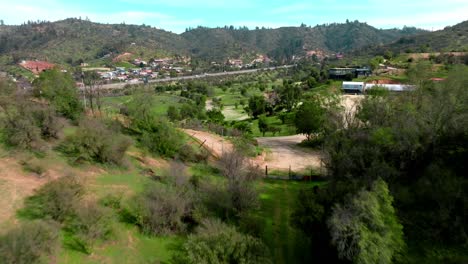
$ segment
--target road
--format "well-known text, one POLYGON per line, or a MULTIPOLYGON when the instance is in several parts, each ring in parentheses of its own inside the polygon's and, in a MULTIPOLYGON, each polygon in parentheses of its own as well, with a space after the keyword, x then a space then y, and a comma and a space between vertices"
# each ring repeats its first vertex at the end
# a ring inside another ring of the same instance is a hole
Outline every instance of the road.
MULTIPOLYGON (((176 77, 172 78, 158 79, 149 80, 148 83, 157 83, 177 81, 188 80, 199 79, 211 77, 226 76, 230 75, 247 74, 265 70, 269 70, 284 69, 293 67, 295 65, 287 65, 283 66, 274 67, 257 69, 244 70, 234 71, 214 73, 209 73, 197 75, 187 76, 176 77)), ((102 85, 102 89, 120 89, 127 85, 139 85, 145 83, 142 81, 135 82, 127 82, 108 84, 102 85)))

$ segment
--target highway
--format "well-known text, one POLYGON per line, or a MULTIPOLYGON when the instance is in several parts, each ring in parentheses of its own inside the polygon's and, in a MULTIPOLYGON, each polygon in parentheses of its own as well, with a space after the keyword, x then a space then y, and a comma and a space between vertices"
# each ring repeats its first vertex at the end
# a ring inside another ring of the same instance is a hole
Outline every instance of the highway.
MULTIPOLYGON (((208 73, 196 75, 160 79, 153 79, 148 81, 148 83, 157 83, 177 81, 187 80, 200 79, 204 78, 213 77, 244 74, 254 73, 260 71, 269 70, 284 69, 293 67, 295 65, 286 65, 284 66, 272 67, 268 68, 254 69, 234 71, 214 73, 208 73)), ((130 81, 128 82, 115 83, 109 84, 105 84, 100 87, 103 89, 120 89, 127 85, 140 85, 145 83, 142 81, 130 81)))

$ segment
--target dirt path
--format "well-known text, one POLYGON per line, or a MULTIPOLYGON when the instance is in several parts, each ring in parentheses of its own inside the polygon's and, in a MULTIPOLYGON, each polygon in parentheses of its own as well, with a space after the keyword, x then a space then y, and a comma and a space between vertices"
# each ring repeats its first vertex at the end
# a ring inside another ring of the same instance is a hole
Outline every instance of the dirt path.
POLYGON ((294 136, 274 137, 269 137, 257 138, 259 145, 268 149, 269 150, 264 160, 266 166, 267 164, 269 168, 279 170, 288 170, 290 165, 293 171, 300 171, 305 170, 311 167, 316 168, 320 168, 321 160, 321 155, 319 151, 309 149, 298 146, 297 144, 304 140, 306 136, 300 135, 292 135, 294 136))
POLYGON ((10 221, 14 222, 15 211, 22 206, 24 198, 32 194, 34 190, 47 182, 47 179, 39 177, 31 173, 26 173, 21 167, 16 160, 9 158, 1 158, 0 161, 0 227, 10 221))
MULTIPOLYGON (((320 167, 320 152, 297 146, 297 144, 306 138, 301 135, 294 135, 296 136, 256 138, 260 146, 268 149, 268 153, 251 160, 256 164, 263 167, 267 164, 270 169, 279 170, 288 170, 290 165, 293 171, 300 171, 305 170, 311 167, 318 168, 320 167)), ((223 152, 230 151, 233 149, 232 143, 218 135, 202 131, 198 131, 187 129, 184 132, 193 137, 203 144, 203 146, 217 158, 221 156, 223 152)))
POLYGON ((194 138, 202 144, 210 153, 217 158, 221 157, 224 152, 228 152, 232 151, 233 147, 232 143, 222 137, 218 135, 202 131, 198 131, 189 129, 184 129, 183 131, 190 136, 194 138))

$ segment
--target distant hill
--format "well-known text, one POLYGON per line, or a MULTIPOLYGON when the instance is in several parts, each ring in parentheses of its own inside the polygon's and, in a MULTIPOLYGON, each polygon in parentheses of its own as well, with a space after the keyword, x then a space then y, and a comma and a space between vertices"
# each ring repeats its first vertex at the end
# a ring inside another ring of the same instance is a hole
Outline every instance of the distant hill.
POLYGON ((291 59, 293 55, 302 55, 311 50, 318 50, 329 53, 346 52, 374 45, 385 45, 426 31, 414 28, 382 30, 357 21, 338 24, 318 25, 314 27, 286 27, 275 29, 260 29, 250 30, 246 28, 235 29, 231 27, 217 28, 207 28, 201 27, 189 30, 181 34, 176 34, 147 26, 143 26, 119 24, 101 24, 79 19, 67 19, 61 21, 53 22, 29 23, 19 26, 0 26, 0 55, 12 55, 16 60, 25 58, 32 59, 36 58, 58 63, 65 63, 72 64, 77 62, 99 60, 108 54, 115 55, 125 52, 132 52, 136 57, 149 58, 161 56, 189 56, 206 61, 225 61, 229 58, 245 58, 254 57, 258 54, 265 54, 278 61, 285 61, 291 59))
POLYGON ((388 50, 394 53, 409 52, 438 52, 461 51, 468 51, 468 21, 465 21, 456 25, 432 32, 424 32, 414 35, 401 37, 397 40, 389 44, 369 48, 364 50, 364 52, 382 53, 388 50))

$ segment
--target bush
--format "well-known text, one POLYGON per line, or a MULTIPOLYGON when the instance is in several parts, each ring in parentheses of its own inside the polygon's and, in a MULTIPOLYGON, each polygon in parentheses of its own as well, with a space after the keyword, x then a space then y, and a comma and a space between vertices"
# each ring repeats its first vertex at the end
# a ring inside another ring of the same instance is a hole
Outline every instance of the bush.
POLYGON ((207 264, 210 263, 246 263, 244 264, 271 263, 269 252, 266 246, 260 240, 248 235, 241 234, 233 227, 227 225, 218 220, 205 220, 194 235, 189 236, 188 240, 183 246, 181 256, 176 259, 176 262, 181 263, 207 264))
POLYGON ((85 161, 92 161, 100 163, 108 163, 118 165, 122 165, 124 159, 125 153, 132 143, 131 139, 122 135, 114 130, 110 129, 100 121, 96 119, 85 119, 80 122, 78 129, 74 135, 67 137, 61 147, 62 151, 70 156, 74 157, 76 161, 84 160, 85 161))
POLYGON ((162 120, 157 121, 151 125, 151 129, 148 130, 144 130, 139 140, 141 145, 147 148, 150 152, 158 154, 165 157, 173 157, 177 154, 184 143, 182 134, 166 121, 162 120))
POLYGON ((25 200, 25 207, 18 213, 22 216, 33 219, 42 218, 50 218, 57 221, 62 222, 67 218, 74 214, 74 206, 78 204, 84 192, 84 188, 75 176, 66 176, 48 183, 41 188, 32 196, 25 200))
POLYGON ((75 248, 85 253, 90 253, 91 247, 96 241, 108 239, 112 233, 112 229, 111 220, 112 222, 111 214, 108 208, 104 208, 93 202, 80 205, 75 207, 75 216, 66 223, 66 230, 71 233, 75 243, 75 248))
POLYGON ((35 221, 33 222, 25 223, 0 237, 0 262, 7 264, 18 264, 41 263, 47 263, 46 256, 52 254, 56 248, 58 240, 58 228, 52 224, 41 221, 35 221))
POLYGON ((192 211, 192 202, 187 193, 180 189, 172 186, 167 186, 159 184, 150 184, 142 194, 136 197, 130 210, 136 218, 137 224, 141 227, 144 232, 152 234, 172 234, 184 232, 187 226, 185 219, 189 219, 192 211))

